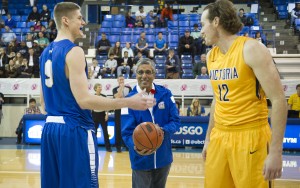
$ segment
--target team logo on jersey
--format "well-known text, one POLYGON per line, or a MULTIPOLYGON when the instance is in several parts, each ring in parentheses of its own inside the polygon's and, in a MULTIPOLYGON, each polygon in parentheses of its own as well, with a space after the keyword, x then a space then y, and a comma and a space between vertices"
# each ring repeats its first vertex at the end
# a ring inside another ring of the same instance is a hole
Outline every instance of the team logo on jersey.
POLYGON ((37 84, 32 84, 31 88, 32 90, 36 90, 37 88, 37 84))
POLYGON ((185 84, 181 85, 181 89, 180 87, 181 91, 186 91, 187 90, 187 86, 188 85, 185 84))
POLYGON ((19 84, 14 84, 13 86, 13 90, 18 90, 19 86, 19 84))
POLYGON ((158 106, 159 109, 165 109, 165 105, 163 101, 159 103, 158 106))
POLYGON ((200 91, 205 91, 207 87, 207 85, 203 84, 205 85, 201 85, 200 87, 200 91))

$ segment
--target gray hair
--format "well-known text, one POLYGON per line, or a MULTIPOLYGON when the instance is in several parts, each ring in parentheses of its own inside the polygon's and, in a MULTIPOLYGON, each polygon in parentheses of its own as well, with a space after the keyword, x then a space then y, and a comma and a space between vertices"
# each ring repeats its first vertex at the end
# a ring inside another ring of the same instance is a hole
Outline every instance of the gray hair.
POLYGON ((138 70, 141 65, 151 65, 153 72, 154 74, 156 72, 155 65, 154 61, 148 58, 144 58, 142 59, 137 62, 137 69, 135 70, 138 70))

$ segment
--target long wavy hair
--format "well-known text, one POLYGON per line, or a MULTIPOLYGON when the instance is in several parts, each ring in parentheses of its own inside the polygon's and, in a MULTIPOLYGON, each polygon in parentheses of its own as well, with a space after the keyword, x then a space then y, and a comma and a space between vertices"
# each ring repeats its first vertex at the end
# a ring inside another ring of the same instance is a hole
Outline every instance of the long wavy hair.
POLYGON ((191 105, 190 106, 190 111, 191 109, 190 113, 190 116, 197 116, 201 114, 201 106, 200 102, 198 98, 194 98, 192 101, 191 105), (198 100, 198 107, 195 107, 194 103, 197 102, 198 100))

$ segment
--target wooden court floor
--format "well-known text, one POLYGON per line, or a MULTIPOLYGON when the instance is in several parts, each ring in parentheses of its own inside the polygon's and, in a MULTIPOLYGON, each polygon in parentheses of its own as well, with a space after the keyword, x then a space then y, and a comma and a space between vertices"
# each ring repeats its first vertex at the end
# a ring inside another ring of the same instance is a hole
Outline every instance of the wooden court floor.
MULTIPOLYGON (((40 149, 36 146, 32 148, 28 146, 26 149, 6 148, 2 148, 0 145, 0 188, 40 188, 40 176, 39 172, 40 164, 40 149)), ((174 160, 167 183, 167 188, 200 188, 204 187, 204 179, 203 174, 204 170, 203 165, 203 161, 200 154, 200 150, 194 150, 186 151, 182 149, 181 151, 174 151, 174 160)), ((115 152, 109 153, 103 151, 99 151, 99 182, 101 188, 131 188, 131 173, 128 152, 118 153, 115 152)), ((296 156, 284 156, 283 162, 284 164, 283 175, 282 179, 276 180, 274 183, 276 188, 300 188, 300 155, 296 156)))

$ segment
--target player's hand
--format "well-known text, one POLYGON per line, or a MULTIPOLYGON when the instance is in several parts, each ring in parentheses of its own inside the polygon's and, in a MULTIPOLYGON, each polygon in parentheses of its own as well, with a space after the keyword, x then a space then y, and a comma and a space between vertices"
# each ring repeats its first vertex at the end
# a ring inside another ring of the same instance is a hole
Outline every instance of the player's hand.
POLYGON ((202 157, 205 162, 206 160, 207 152, 207 148, 209 144, 209 141, 205 140, 205 142, 202 152, 202 157))
POLYGON ((282 155, 281 153, 275 154, 269 153, 265 161, 263 171, 263 175, 265 180, 273 180, 277 178, 280 178, 282 174, 282 155))
POLYGON ((145 110, 149 108, 154 106, 156 103, 156 102, 155 98, 151 97, 146 97, 146 93, 142 92, 141 92, 127 99, 129 99, 128 107, 132 109, 139 110, 145 110))
POLYGON ((137 149, 135 145, 134 147, 134 150, 140 155, 145 156, 153 154, 155 151, 156 150, 150 150, 146 149, 140 150, 137 149))

